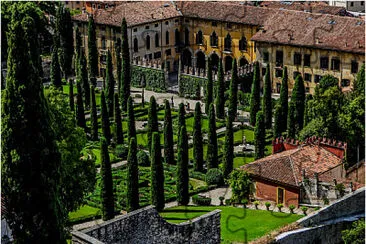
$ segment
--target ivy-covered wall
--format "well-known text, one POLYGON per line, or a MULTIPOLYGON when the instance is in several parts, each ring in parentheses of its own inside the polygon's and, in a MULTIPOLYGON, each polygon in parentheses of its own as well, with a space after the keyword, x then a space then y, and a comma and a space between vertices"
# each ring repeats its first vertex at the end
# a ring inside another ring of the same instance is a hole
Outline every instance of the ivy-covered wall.
POLYGON ((137 87, 142 87, 141 83, 144 76, 145 80, 145 84, 146 84, 145 88, 148 90, 152 90, 158 92, 165 92, 166 90, 165 76, 163 70, 145 67, 138 66, 132 65, 131 85, 137 87))
POLYGON ((181 74, 180 78, 179 87, 179 96, 194 99, 200 99, 201 95, 201 87, 205 87, 206 81, 206 79, 204 78, 195 77, 188 75, 181 74))

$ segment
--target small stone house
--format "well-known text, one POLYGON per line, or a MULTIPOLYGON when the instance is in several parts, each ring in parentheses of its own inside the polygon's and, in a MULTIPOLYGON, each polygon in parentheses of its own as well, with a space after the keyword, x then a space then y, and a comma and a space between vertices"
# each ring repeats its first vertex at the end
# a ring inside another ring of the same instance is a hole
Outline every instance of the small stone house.
POLYGON ((254 182, 254 186, 255 190, 254 195, 256 199, 281 203, 287 206, 292 204, 298 206, 300 204, 323 205, 324 199, 331 200, 339 198, 336 185, 339 184, 345 184, 341 194, 347 193, 349 184, 345 179, 346 172, 344 168, 343 160, 347 147, 346 143, 334 141, 324 138, 311 137, 304 142, 294 141, 294 140, 279 138, 273 141, 272 155, 242 166, 241 169, 249 172, 254 182))

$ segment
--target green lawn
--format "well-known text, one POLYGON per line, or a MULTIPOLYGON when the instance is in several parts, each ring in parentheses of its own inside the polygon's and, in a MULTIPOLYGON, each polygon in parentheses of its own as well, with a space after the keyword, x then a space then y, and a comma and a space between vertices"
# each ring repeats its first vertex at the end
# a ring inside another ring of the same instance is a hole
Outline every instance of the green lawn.
POLYGON ((221 236, 222 242, 236 242, 245 243, 260 237, 273 230, 295 221, 304 216, 292 214, 292 215, 281 213, 273 213, 269 211, 257 210, 253 210, 233 207, 219 206, 211 206, 207 207, 197 206, 178 206, 180 207, 175 207, 164 210, 161 214, 169 223, 180 223, 197 217, 216 209, 221 209, 221 236))
MULTIPOLYGON (((246 129, 240 129, 242 130, 235 131, 234 134, 234 144, 242 144, 243 138, 244 134, 247 142, 253 142, 254 140, 254 131, 246 129)), ((225 133, 219 135, 221 136, 217 139, 223 141, 225 140, 225 133)))
POLYGON ((83 205, 78 210, 69 213, 69 221, 72 222, 78 221, 83 219, 95 217, 99 216, 101 214, 101 210, 97 208, 92 207, 87 205, 83 205))
MULTIPOLYGON (((101 161, 101 157, 100 153, 101 155, 100 149, 95 148, 93 149, 92 150, 92 151, 96 157, 95 165, 98 166, 100 165, 101 161)), ((111 152, 109 152, 110 161, 112 162, 116 160, 118 158, 111 152)))
MULTIPOLYGON (((194 117, 188 117, 190 118, 186 118, 186 126, 187 132, 193 132, 194 122, 194 117)), ((202 118, 201 120, 201 124, 202 132, 208 132, 208 128, 209 120, 206 118, 202 118)), ((225 124, 224 122, 216 121, 216 127, 217 129, 222 127, 226 125, 225 124)))
POLYGON ((234 168, 238 168, 243 165, 253 162, 255 160, 254 157, 235 157, 234 160, 233 165, 234 163, 234 168))

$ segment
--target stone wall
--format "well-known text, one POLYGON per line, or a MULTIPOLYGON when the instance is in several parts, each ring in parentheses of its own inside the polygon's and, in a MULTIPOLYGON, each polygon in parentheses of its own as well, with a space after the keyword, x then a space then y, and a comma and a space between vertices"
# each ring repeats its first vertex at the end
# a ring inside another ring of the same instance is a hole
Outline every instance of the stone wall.
POLYGON ((73 243, 83 244, 90 243, 163 243, 220 243, 220 210, 216 210, 207 214, 201 216, 189 222, 185 222, 177 225, 168 223, 160 216, 153 206, 149 206, 128 214, 103 223, 103 224, 81 231, 83 232, 76 231, 72 233, 72 239, 73 243))

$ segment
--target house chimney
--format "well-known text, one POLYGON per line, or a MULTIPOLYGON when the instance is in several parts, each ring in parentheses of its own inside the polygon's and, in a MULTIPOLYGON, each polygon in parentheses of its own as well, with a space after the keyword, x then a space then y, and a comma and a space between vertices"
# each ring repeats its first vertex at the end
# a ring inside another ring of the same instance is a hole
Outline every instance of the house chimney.
POLYGON ((154 18, 154 14, 152 12, 151 17, 153 20, 154 18))
POLYGON ((315 39, 315 44, 319 44, 319 38, 317 36, 315 39))

